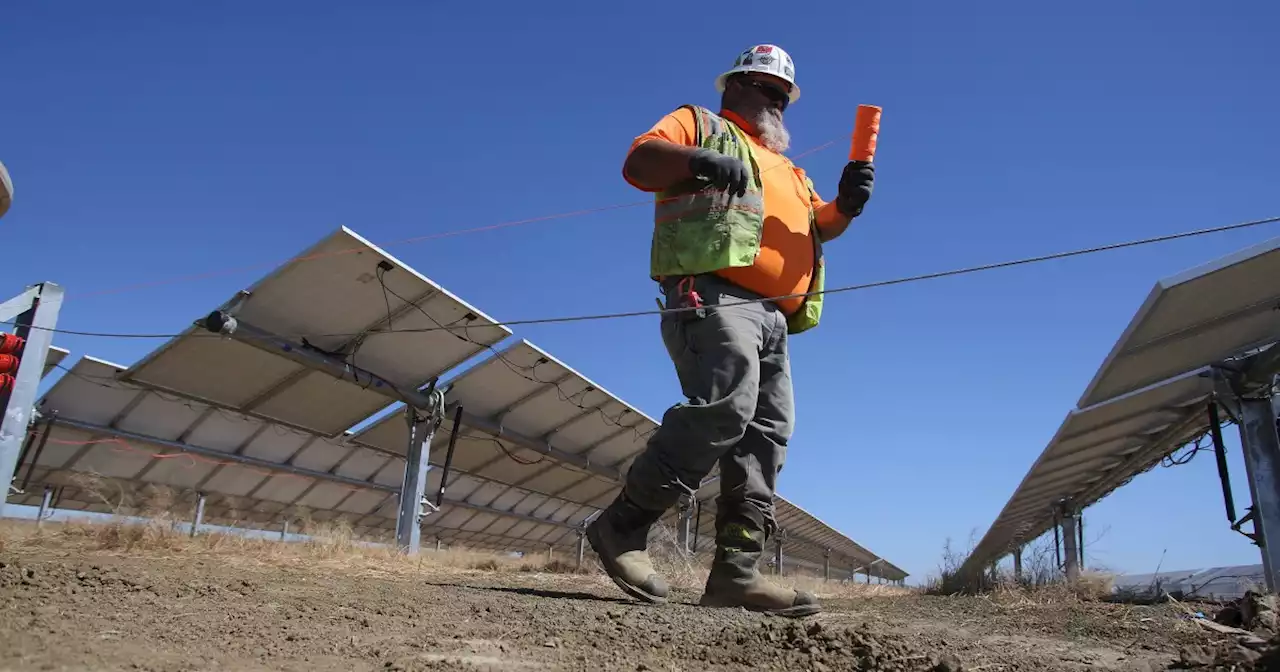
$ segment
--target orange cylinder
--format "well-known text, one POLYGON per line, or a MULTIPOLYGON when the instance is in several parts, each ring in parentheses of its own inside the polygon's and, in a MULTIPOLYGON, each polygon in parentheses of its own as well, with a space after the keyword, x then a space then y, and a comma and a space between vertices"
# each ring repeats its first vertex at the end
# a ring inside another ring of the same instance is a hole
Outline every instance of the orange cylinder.
POLYGON ((11 354, 20 355, 24 349, 25 341, 20 337, 14 334, 8 333, 4 333, 0 335, 0 354, 11 354))
POLYGON ((877 143, 882 108, 871 105, 859 105, 857 111, 854 130, 852 135, 849 159, 867 162, 873 162, 877 143))
POLYGON ((14 355, 0 354, 0 373, 16 375, 20 364, 20 359, 14 355))

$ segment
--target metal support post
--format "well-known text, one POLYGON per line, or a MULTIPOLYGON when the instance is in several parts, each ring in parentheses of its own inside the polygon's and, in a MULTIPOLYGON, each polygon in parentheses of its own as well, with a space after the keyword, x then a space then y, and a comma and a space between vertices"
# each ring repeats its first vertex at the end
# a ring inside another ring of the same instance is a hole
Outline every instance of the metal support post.
POLYGON ((198 529, 203 523, 206 495, 202 492, 197 494, 197 499, 195 512, 189 536, 194 537, 197 535, 198 529))
POLYGON ((1257 397, 1239 400, 1240 416, 1239 429, 1251 495, 1254 503, 1252 513, 1255 543, 1260 547, 1268 592, 1274 592, 1280 588, 1280 489, 1280 436, 1277 431, 1277 417, 1280 413, 1276 403, 1280 401, 1279 397, 1257 397))
POLYGON ((1022 581, 1023 574, 1022 565, 1022 547, 1019 547, 1014 550, 1013 557, 1014 575, 1015 581, 1020 582, 1022 581))
POLYGON ((831 551, 829 548, 824 551, 824 568, 823 572, 824 581, 830 581, 831 575, 831 551))
POLYGON ((782 535, 779 535, 775 543, 775 561, 774 574, 778 576, 783 576, 783 542, 782 535))
POLYGON ((1080 553, 1078 545, 1077 520, 1078 515, 1069 502, 1063 502, 1061 514, 1062 528, 1063 554, 1065 562, 1065 573, 1068 581, 1073 581, 1078 578, 1080 553))
POLYGON ((437 537, 435 544, 435 550, 437 551, 441 551, 442 549, 442 541, 438 538, 437 537))
POLYGON ((285 542, 289 531, 289 519, 284 519, 280 536, 280 541, 285 542))
POLYGON ((576 562, 575 566, 577 570, 581 570, 584 563, 586 538, 585 533, 585 528, 582 528, 578 531, 576 547, 576 562))
POLYGON ((686 556, 691 554, 691 533, 693 510, 692 502, 690 498, 686 497, 681 497, 679 504, 679 512, 677 532, 677 543, 681 554, 686 556))
POLYGON ((7 397, 0 394, 0 408, 4 411, 0 423, 0 487, 4 488, 0 496, 0 517, 5 515, 5 504, 16 472, 18 459, 32 418, 39 385, 42 378, 58 315, 63 299, 63 290, 58 285, 46 282, 32 287, 21 295, 0 304, 0 321, 12 321, 16 326, 14 334, 26 342, 20 353, 20 363, 7 397))
POLYGON ((52 499, 53 491, 52 487, 46 486, 44 489, 41 503, 38 512, 37 523, 37 527, 41 526, 48 515, 52 499))
POLYGON ((430 444, 435 431, 442 419, 443 405, 440 392, 435 389, 434 383, 427 396, 428 403, 422 409, 406 404, 405 413, 409 436, 405 470, 401 486, 396 528, 396 542, 400 551, 415 555, 420 549, 421 522, 424 506, 430 505, 425 498, 427 475, 430 468, 429 461, 430 444))
POLYGON ((548 544, 547 555, 547 559, 548 565, 554 561, 554 554, 553 556, 554 548, 552 545, 548 544))

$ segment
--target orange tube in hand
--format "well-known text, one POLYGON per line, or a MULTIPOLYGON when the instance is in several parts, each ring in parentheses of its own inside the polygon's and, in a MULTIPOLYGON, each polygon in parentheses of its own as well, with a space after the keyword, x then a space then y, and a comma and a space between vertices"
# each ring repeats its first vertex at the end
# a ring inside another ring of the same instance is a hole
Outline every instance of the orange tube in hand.
POLYGON ((856 116, 854 130, 852 135, 849 159, 867 162, 873 162, 878 136, 882 108, 871 105, 859 105, 856 116))

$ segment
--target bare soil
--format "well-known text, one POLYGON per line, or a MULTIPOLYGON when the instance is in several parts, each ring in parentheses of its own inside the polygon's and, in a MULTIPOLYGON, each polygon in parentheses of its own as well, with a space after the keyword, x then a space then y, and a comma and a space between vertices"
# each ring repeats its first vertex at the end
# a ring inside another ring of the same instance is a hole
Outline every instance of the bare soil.
POLYGON ((603 575, 468 569, 435 564, 427 552, 418 563, 344 556, 310 557, 288 552, 235 553, 209 544, 122 544, 88 534, 52 533, 48 524, 40 534, 0 536, 0 669, 9 670, 657 670, 1006 670, 1162 670, 1187 657, 1183 651, 1209 651, 1223 639, 1196 626, 1172 605, 1138 607, 1082 601, 1043 603, 1030 598, 932 597, 906 592, 889 593, 845 584, 824 584, 825 613, 795 622, 732 610, 698 608, 695 586, 677 589, 673 604, 651 607, 628 600, 603 575))

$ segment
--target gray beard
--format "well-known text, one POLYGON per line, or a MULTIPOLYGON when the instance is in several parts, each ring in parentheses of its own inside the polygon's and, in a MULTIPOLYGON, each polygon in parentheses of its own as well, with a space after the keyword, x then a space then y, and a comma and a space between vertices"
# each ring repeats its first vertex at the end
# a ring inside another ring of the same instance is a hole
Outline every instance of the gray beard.
POLYGON ((790 135, 784 124, 781 113, 774 108, 770 107, 761 110, 752 121, 758 131, 760 143, 771 151, 780 154, 784 153, 790 147, 790 135))

